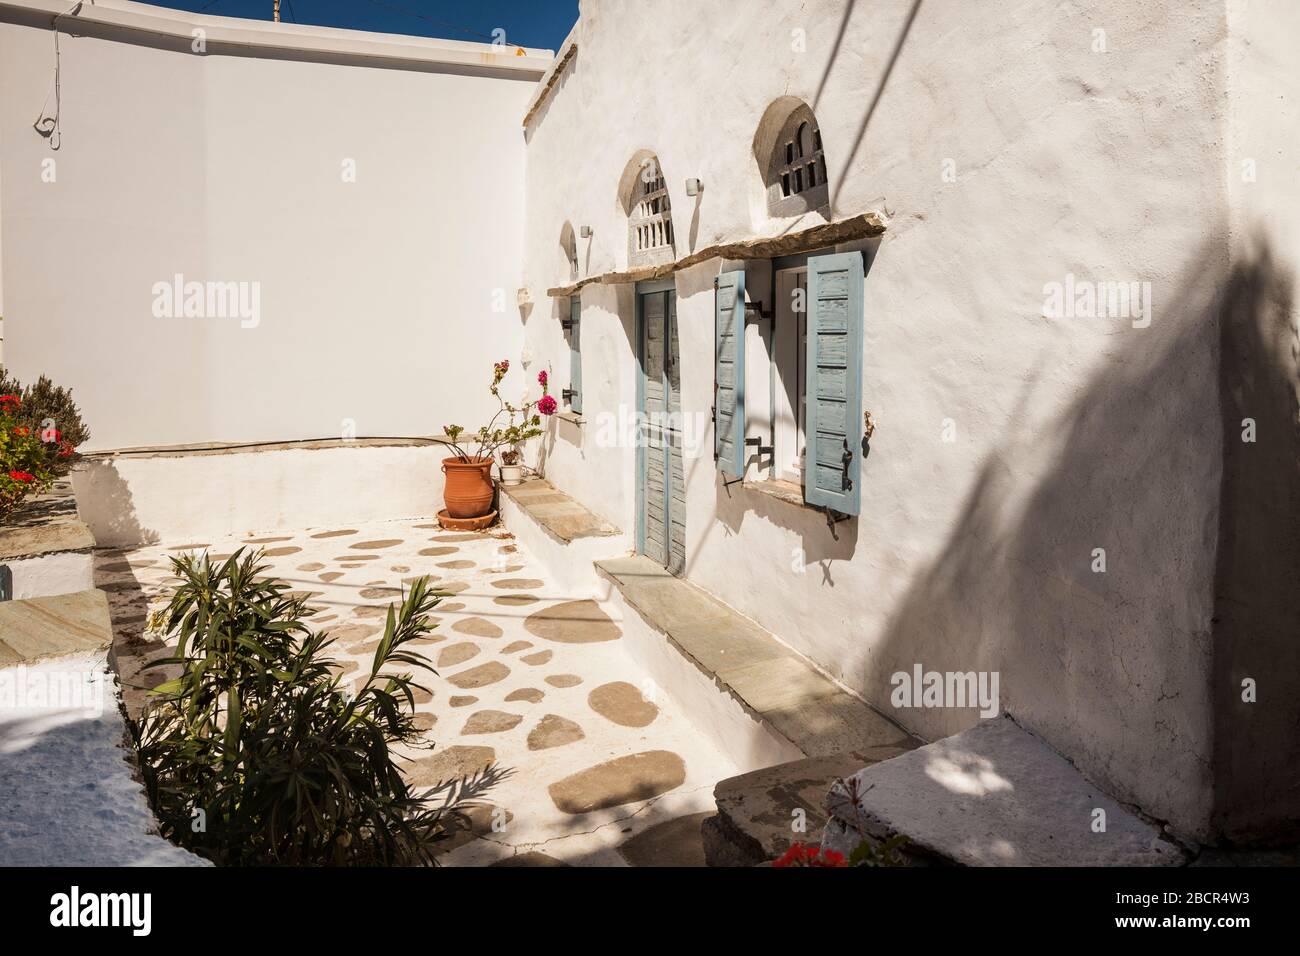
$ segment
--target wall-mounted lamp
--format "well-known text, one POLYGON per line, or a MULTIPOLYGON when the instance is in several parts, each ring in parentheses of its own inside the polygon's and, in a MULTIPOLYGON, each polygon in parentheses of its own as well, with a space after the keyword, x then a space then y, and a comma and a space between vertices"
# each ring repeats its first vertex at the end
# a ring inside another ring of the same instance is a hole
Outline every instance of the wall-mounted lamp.
POLYGON ((527 287, 522 287, 517 290, 517 306, 522 307, 532 305, 533 301, 530 291, 527 287))
POLYGON ((580 237, 585 239, 592 237, 592 230, 590 226, 580 226, 580 237))
POLYGON ((691 178, 686 180, 686 192, 687 196, 692 197, 698 196, 702 190, 702 183, 700 179, 696 178, 691 178))

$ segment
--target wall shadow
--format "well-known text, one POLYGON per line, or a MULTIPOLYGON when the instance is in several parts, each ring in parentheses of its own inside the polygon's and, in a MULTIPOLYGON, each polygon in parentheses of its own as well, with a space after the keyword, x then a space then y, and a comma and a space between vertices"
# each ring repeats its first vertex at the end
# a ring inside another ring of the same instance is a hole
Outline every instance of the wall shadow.
MULTIPOLYGON (((1295 729, 1300 720, 1300 652, 1296 646, 1300 581, 1294 331, 1291 325, 1290 281, 1261 240, 1252 255, 1229 270, 1224 242, 1206 244, 1168 288, 1157 282, 1154 318, 1146 330, 1107 325, 1104 332, 1119 337, 1084 388, 1047 429, 1012 431, 982 463, 947 540, 928 567, 915 572, 859 683, 877 703, 889 702, 888 675, 920 663, 929 671, 999 671, 1002 707, 1109 791, 1195 839, 1267 837, 1296 815, 1300 776, 1295 729), (1267 675, 1270 704, 1247 709, 1231 703, 1245 671, 1267 675), (1239 421, 1252 409, 1269 441, 1242 446, 1239 421), (1105 549, 1105 571, 1098 572, 1096 549, 1105 549)), ((973 710, 898 710, 901 723, 933 740, 974 724, 973 710)))

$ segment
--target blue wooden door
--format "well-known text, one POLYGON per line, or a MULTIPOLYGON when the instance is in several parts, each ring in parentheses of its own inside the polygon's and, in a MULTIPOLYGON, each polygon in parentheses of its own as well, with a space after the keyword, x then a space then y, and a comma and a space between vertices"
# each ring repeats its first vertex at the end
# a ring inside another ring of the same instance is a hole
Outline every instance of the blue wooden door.
POLYGON ((639 339, 641 366, 640 411, 643 417, 639 463, 638 550, 675 573, 682 573, 685 565, 685 505, 680 396, 680 366, 676 318, 676 295, 672 288, 643 291, 637 291, 639 339))

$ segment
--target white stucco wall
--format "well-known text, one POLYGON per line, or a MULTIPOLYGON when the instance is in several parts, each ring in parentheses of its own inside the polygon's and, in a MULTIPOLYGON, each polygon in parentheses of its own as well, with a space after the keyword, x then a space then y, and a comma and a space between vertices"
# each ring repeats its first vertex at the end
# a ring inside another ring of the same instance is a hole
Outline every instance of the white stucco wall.
MULTIPOLYGON (((874 112, 869 112, 912 2, 768 4, 758 18, 742 2, 623 4, 585 0, 573 38, 579 50, 529 128, 525 278, 536 297, 570 280, 558 243, 563 224, 593 227, 592 240, 577 240, 580 276, 624 267, 626 240, 617 183, 637 150, 657 154, 669 187, 680 256, 717 241, 772 235, 822 220, 768 220, 752 139, 768 105, 786 95, 814 106, 829 164, 835 219, 884 208, 892 217, 866 281, 863 398, 879 425, 861 474, 863 515, 829 532, 823 515, 720 483, 710 454, 687 462, 687 576, 762 624, 920 735, 938 738, 973 723, 974 711, 891 709, 889 676, 897 670, 998 670, 1002 705, 1111 791, 1193 836, 1207 833, 1212 806, 1211 617, 1221 455, 1213 295, 1230 262, 1223 146, 1228 107, 1223 95, 1226 18, 1223 4, 1097 2, 1080 6, 928 0, 921 6, 874 112), (1152 283, 1153 324, 1137 330, 1128 319, 1043 319, 1044 284, 1067 277, 1152 283), (1107 572, 1092 573, 1093 549, 1106 549, 1107 572), (688 176, 704 180, 699 200, 684 195, 688 176), (949 418, 957 440, 941 440, 949 418)), ((601 446, 597 420, 634 396, 631 290, 599 284, 583 288, 584 369, 586 426, 579 441, 555 441, 545 460, 549 479, 625 529, 635 527, 634 448, 601 446)), ((707 417, 712 401, 714 261, 677 274, 683 410, 707 417)), ((551 306, 539 303, 525 332, 533 357, 567 377, 568 351, 551 306)))
POLYGON ((0 154, 6 362, 24 380, 44 373, 72 388, 93 433, 90 449, 206 442, 339 438, 349 419, 360 436, 435 435, 446 421, 474 425, 494 404, 486 389, 492 361, 517 353, 523 337, 516 301, 522 235, 524 144, 518 123, 549 53, 519 55, 487 45, 195 16, 117 0, 86 6, 77 21, 61 20, 62 147, 56 152, 30 128, 54 80, 54 35, 37 11, 70 7, 50 0, 0 2, 0 154), (237 318, 155 318, 153 286, 179 273, 187 280, 260 283, 260 323, 246 329, 237 318), (192 53, 190 30, 208 29, 207 55, 192 53), (42 181, 45 160, 54 160, 55 182, 42 181), (355 182, 343 181, 346 160, 355 160, 355 182))

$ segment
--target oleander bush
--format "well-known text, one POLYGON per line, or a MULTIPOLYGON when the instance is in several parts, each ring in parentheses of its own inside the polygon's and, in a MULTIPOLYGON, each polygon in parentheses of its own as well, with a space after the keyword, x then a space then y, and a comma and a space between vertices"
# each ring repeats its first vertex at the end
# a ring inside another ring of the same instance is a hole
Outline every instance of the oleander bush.
POLYGON ((433 848, 466 804, 503 776, 492 766, 472 778, 441 783, 423 796, 415 795, 400 771, 393 745, 421 746, 413 712, 414 671, 433 669, 411 644, 431 630, 428 614, 440 599, 421 577, 412 584, 399 607, 391 607, 368 673, 355 678, 355 693, 347 692, 328 655, 331 639, 306 627, 306 597, 287 594, 290 585, 267 577, 262 552, 240 550, 220 564, 188 554, 171 559, 179 583, 165 609, 155 613, 152 626, 177 640, 175 654, 150 665, 180 664, 181 676, 158 686, 133 732, 146 789, 166 837, 196 853, 225 865, 413 865, 434 863, 433 848))

